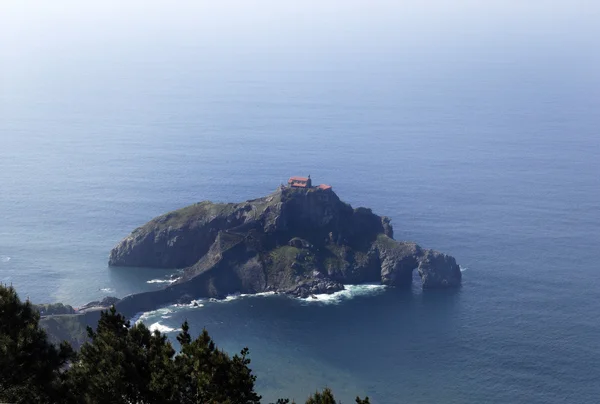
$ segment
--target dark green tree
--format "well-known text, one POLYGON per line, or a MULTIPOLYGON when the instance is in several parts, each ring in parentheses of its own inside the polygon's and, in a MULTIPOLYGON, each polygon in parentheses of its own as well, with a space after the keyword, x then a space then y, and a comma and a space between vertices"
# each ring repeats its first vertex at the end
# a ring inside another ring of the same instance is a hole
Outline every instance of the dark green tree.
POLYGON ((48 403, 59 402, 64 394, 63 383, 65 375, 63 371, 67 363, 74 355, 73 351, 68 343, 63 343, 57 348, 48 341, 46 333, 39 327, 39 314, 29 301, 22 302, 13 287, 0 285, 0 402, 21 403, 48 403))
POLYGON ((197 339, 193 340, 189 333, 189 326, 186 320, 182 326, 182 330, 177 339, 181 345, 181 352, 174 360, 179 385, 178 394, 178 402, 186 404, 197 403, 259 404, 261 397, 253 391, 256 378, 248 366, 250 362, 248 349, 244 348, 239 355, 230 356, 222 350, 217 349, 214 342, 205 328, 197 339))
POLYGON ((69 401, 88 404, 101 402, 124 403, 213 403, 250 404, 259 403, 260 397, 254 391, 255 378, 249 368, 248 349, 243 349, 240 355, 230 356, 218 349, 205 329, 195 341, 191 338, 187 321, 182 326, 182 330, 177 338, 181 346, 181 351, 177 356, 166 336, 156 331, 152 334, 142 323, 132 325, 113 308, 102 313, 96 330, 88 329, 90 341, 82 346, 78 361, 74 363, 69 371, 69 401))
MULTIPOLYGON (((250 368, 249 350, 245 348, 237 355, 231 356, 218 348, 205 329, 195 340, 191 337, 187 320, 182 326, 182 332, 176 337, 182 348, 177 356, 166 336, 157 331, 152 332, 141 323, 132 325, 113 308, 102 312, 96 330, 87 328, 89 340, 82 347, 77 356, 66 342, 56 347, 49 342, 45 333, 39 326, 39 313, 28 301, 21 302, 14 288, 0 285, 0 402, 23 403, 54 403, 93 404, 97 403, 174 404, 222 403, 229 404, 259 404, 261 398, 254 390, 255 378, 250 368)), ((327 388, 307 398, 306 404, 337 404, 331 391, 327 388)), ((369 398, 362 400, 357 397, 356 404, 369 404, 369 398)), ((276 404, 290 404, 289 399, 279 399, 276 404)))
MULTIPOLYGON (((332 392, 330 388, 326 388, 321 392, 316 392, 307 399, 306 404, 342 404, 336 401, 332 392)), ((368 397, 365 397, 365 399, 361 399, 361 398, 357 396, 355 402, 358 404, 370 404, 370 401, 368 397)))
POLYGON ((107 311, 102 312, 96 331, 88 327, 88 336, 90 341, 82 346, 78 361, 73 364, 69 372, 69 389, 72 394, 69 401, 84 403, 108 402, 113 403, 168 403, 174 400, 176 386, 173 379, 173 357, 175 352, 167 338, 157 331, 152 333, 142 323, 133 325, 115 310, 114 306, 107 311))
POLYGON ((329 388, 325 388, 322 392, 316 392, 307 399, 306 404, 338 404, 334 397, 332 392, 329 388))

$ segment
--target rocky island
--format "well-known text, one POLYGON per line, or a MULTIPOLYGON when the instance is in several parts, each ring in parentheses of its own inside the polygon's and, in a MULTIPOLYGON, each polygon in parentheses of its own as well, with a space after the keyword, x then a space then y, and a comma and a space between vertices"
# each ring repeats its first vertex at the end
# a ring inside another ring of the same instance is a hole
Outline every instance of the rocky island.
POLYGON ((168 303, 185 302, 201 297, 221 298, 236 293, 278 292, 308 298, 311 294, 330 293, 343 289, 343 284, 374 283, 398 286, 411 285, 413 269, 417 269, 422 281, 422 288, 442 288, 459 286, 461 279, 461 271, 454 258, 439 252, 423 248, 412 242, 394 241, 390 218, 376 215, 368 208, 353 208, 340 200, 331 187, 326 185, 312 186, 310 177, 291 177, 287 187, 282 186, 270 195, 240 203, 222 203, 202 202, 162 215, 136 229, 111 251, 108 265, 168 268, 185 268, 182 277, 164 289, 127 296, 116 304, 124 314, 149 310, 168 303))
MULTIPOLYGON (((202 297, 220 298, 237 293, 249 294, 272 291, 304 298, 316 294, 336 292, 344 288, 343 284, 378 283, 394 286, 411 285, 413 271, 417 269, 424 289, 456 287, 461 284, 461 271, 453 257, 409 242, 394 240, 389 217, 375 215, 370 209, 360 207, 355 209, 340 199, 329 185, 312 186, 310 177, 292 177, 286 186, 282 186, 268 196, 239 203, 216 203, 205 201, 162 215, 133 231, 110 252, 109 265, 123 267, 183 268, 183 275, 170 285, 159 290, 129 295, 120 300, 108 299, 126 317, 173 303, 186 303, 202 297)), ((92 305, 82 310, 84 315, 95 317, 94 312, 103 305, 92 305)))

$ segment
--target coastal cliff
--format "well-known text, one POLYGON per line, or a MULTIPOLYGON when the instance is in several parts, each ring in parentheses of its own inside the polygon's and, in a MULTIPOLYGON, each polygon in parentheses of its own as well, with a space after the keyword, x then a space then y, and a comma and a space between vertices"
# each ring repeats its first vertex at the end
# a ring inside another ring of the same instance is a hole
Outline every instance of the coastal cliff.
POLYGON ((378 283, 395 286, 411 285, 413 269, 418 269, 423 288, 441 288, 458 286, 461 281, 461 270, 452 256, 422 248, 415 243, 395 241, 389 218, 376 215, 368 208, 354 208, 340 200, 332 189, 281 187, 268 196, 240 203, 223 203, 201 202, 158 217, 136 229, 110 252, 109 266, 138 266, 164 268, 185 268, 182 277, 164 289, 127 296, 115 305, 121 312, 130 313, 153 309, 158 306, 175 302, 187 302, 200 297, 221 298, 234 293, 257 293, 271 291, 303 297, 321 293, 331 293, 343 289, 343 284, 378 283))

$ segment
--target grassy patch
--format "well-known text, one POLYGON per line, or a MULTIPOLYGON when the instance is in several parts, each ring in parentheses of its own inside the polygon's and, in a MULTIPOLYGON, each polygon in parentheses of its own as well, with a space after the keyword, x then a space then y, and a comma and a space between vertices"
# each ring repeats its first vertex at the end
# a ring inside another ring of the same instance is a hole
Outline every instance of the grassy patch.
POLYGON ((267 267, 267 277, 270 279, 277 279, 279 284, 283 286, 288 285, 290 286, 296 283, 294 279, 298 276, 310 276, 315 268, 316 257, 309 251, 290 246, 283 246, 277 248, 270 252, 267 267))
POLYGON ((325 246, 325 252, 323 260, 323 265, 327 271, 332 270, 337 270, 341 269, 345 266, 346 262, 343 258, 344 251, 344 247, 334 244, 329 244, 325 246))
POLYGON ((379 233, 377 237, 377 241, 378 245, 384 248, 393 249, 398 247, 398 243, 397 242, 386 235, 382 233, 379 233))
POLYGON ((228 250, 244 240, 244 236, 231 233, 225 231, 221 231, 219 235, 218 241, 221 252, 228 250))
POLYGON ((207 222, 218 216, 227 216, 233 213, 239 208, 239 204, 227 203, 215 203, 208 201, 203 201, 165 214, 154 219, 143 227, 163 229, 169 227, 180 227, 188 223, 195 221, 207 222))
POLYGON ((291 265, 296 260, 296 256, 300 253, 301 249, 291 246, 283 246, 275 249, 270 253, 270 257, 274 265, 278 266, 287 265, 291 265))
POLYGON ((358 266, 366 265, 368 261, 368 254, 362 251, 354 251, 354 261, 358 266))

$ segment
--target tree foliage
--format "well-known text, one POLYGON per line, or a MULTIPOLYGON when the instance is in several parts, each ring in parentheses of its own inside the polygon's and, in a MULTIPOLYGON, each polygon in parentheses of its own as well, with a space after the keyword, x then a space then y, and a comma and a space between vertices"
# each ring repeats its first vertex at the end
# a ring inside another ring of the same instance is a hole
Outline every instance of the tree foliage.
POLYGON ((21 302, 14 288, 0 285, 0 402, 21 403, 43 403, 59 401, 62 394, 62 383, 64 376, 61 372, 68 360, 73 357, 73 351, 69 345, 65 343, 61 344, 58 348, 49 343, 45 332, 38 327, 39 314, 29 301, 21 302))
POLYGON ((101 314, 96 331, 88 327, 88 336, 90 341, 82 346, 78 360, 72 366, 69 372, 69 391, 74 393, 70 401, 81 403, 95 403, 100 396, 109 403, 169 403, 173 395, 173 386, 169 383, 172 376, 172 359, 175 353, 165 336, 157 332, 152 333, 142 324, 137 324, 131 327, 129 322, 113 308, 101 314), (159 375, 166 377, 164 381, 159 380, 159 375))
MULTIPOLYGON (((321 392, 316 392, 307 399, 306 404, 341 404, 341 402, 335 400, 333 393, 330 388, 326 388, 321 392)), ((370 404, 370 401, 368 397, 365 397, 365 399, 361 399, 358 395, 355 400, 356 404, 370 404)))
POLYGON ((197 339, 192 339, 187 322, 182 325, 182 330, 177 338, 181 345, 181 351, 175 357, 175 351, 165 335, 157 331, 151 332, 142 323, 132 325, 113 308, 101 314, 96 331, 88 329, 89 342, 83 345, 77 362, 71 366, 68 391, 75 392, 70 401, 80 403, 96 403, 98 396, 111 403, 187 404, 200 403, 258 404, 261 397, 254 392, 255 377, 248 366, 250 362, 247 347, 238 355, 231 356, 218 348, 205 329, 197 339))
MULTIPOLYGON (((88 340, 77 355, 66 342, 57 347, 49 342, 46 334, 39 326, 39 313, 28 301, 21 302, 14 288, 0 285, 0 402, 23 403, 60 403, 87 404, 104 403, 127 404, 187 404, 200 403, 259 404, 261 398, 254 390, 256 377, 251 373, 248 348, 244 348, 239 354, 231 356, 218 348, 205 329, 195 340, 190 334, 187 320, 183 325, 177 339, 182 349, 177 353, 166 336, 158 331, 152 332, 142 323, 133 325, 113 307, 101 313, 96 329, 87 328, 88 340)), ((327 388, 307 398, 306 404, 337 404, 331 391, 327 388)), ((357 397, 357 404, 369 404, 368 398, 361 400, 357 397)), ((289 399, 279 399, 276 404, 290 403, 289 399)))

